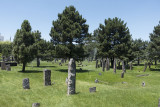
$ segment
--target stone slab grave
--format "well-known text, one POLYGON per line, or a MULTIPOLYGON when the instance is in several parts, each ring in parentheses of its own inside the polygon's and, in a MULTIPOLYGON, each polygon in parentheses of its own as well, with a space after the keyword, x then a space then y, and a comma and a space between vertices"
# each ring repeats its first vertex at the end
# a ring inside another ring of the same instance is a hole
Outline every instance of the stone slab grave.
POLYGON ((141 75, 137 75, 137 77, 148 76, 150 75, 148 74, 143 74, 141 75))
POLYGON ((23 81, 23 88, 26 89, 30 89, 29 78, 24 78, 23 81))
POLYGON ((68 79, 67 92, 68 95, 73 94, 77 93, 75 92, 76 84, 76 64, 74 59, 72 58, 71 58, 68 65, 68 79))
POLYGON ((33 102, 32 107, 40 107, 40 103, 34 103, 33 102))
POLYGON ((96 87, 93 87, 89 88, 90 93, 95 92, 96 92, 96 87))
POLYGON ((99 73, 100 77, 102 74, 103 73, 99 73))
POLYGON ((11 67, 9 63, 7 66, 6 64, 6 69, 7 71, 11 71, 11 67))
POLYGON ((5 62, 1 62, 1 70, 6 70, 6 66, 5 62))
POLYGON ((44 77, 44 85, 46 86, 51 85, 51 70, 49 70, 45 69, 43 72, 43 77, 44 75, 43 79, 44 77))
POLYGON ((97 79, 96 78, 95 83, 98 83, 100 81, 97 79))
POLYGON ((160 107, 160 99, 159 97, 158 106, 159 107, 160 107))

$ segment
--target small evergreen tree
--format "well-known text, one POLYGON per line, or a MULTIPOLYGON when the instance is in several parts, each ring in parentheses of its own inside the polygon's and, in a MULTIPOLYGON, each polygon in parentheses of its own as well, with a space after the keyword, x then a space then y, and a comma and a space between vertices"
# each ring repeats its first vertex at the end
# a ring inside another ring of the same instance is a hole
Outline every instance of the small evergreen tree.
POLYGON ((23 73, 25 71, 25 67, 27 63, 32 61, 35 57, 37 53, 35 45, 34 46, 35 40, 34 35, 31 31, 31 27, 29 22, 27 21, 29 20, 24 20, 21 26, 21 29, 18 29, 15 35, 13 43, 13 52, 15 60, 19 63, 22 63, 23 65, 22 69, 23 73))

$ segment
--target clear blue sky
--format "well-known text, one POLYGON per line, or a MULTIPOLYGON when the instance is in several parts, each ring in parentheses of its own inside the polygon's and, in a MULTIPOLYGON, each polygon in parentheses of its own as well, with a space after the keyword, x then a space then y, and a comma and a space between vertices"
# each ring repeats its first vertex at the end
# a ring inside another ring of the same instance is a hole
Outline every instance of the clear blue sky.
POLYGON ((66 6, 74 5, 76 8, 83 17, 83 18, 87 19, 87 23, 89 26, 89 32, 91 33, 96 29, 98 28, 100 23, 104 24, 104 19, 117 17, 120 18, 126 22, 130 30, 131 35, 132 33, 132 38, 135 39, 140 38, 144 40, 149 40, 149 35, 153 30, 154 26, 158 25, 158 24, 160 20, 160 0, 0 0, 0 32, 2 36, 4 36, 5 40, 9 40, 11 36, 12 40, 14 40, 13 39, 17 29, 21 28, 21 24, 26 18, 30 22, 33 31, 38 29, 41 33, 43 38, 47 40, 51 40, 49 35, 52 24, 52 21, 57 19, 57 17, 58 13, 62 13, 66 6))

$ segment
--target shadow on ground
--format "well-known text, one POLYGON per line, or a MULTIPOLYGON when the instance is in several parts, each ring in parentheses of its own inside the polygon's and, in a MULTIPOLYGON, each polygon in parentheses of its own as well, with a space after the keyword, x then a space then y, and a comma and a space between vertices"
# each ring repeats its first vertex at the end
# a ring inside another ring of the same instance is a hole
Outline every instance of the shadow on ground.
MULTIPOLYGON (((42 68, 53 67, 57 67, 55 66, 42 66, 36 67, 38 66, 34 66, 33 67, 42 68)), ((28 67, 32 67, 32 66, 26 66, 28 67)))
MULTIPOLYGON (((76 73, 81 73, 90 72, 92 70, 84 70, 76 69, 76 73)), ((59 69, 57 70, 56 71, 64 72, 68 73, 68 69, 59 69)))
POLYGON ((160 71, 160 69, 155 68, 154 70, 154 68, 150 68, 151 71, 160 71))
POLYGON ((17 72, 24 73, 42 73, 44 71, 32 70, 26 70, 25 72, 19 71, 17 72))

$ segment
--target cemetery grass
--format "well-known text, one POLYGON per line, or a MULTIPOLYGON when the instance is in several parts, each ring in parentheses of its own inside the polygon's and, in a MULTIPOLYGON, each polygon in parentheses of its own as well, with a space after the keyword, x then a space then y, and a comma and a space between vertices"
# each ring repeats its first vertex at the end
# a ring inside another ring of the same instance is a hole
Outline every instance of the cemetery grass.
POLYGON ((133 66, 133 70, 127 69, 126 74, 125 72, 124 78, 121 78, 121 74, 122 70, 117 70, 116 74, 113 73, 113 68, 108 71, 102 72, 102 68, 95 69, 95 61, 88 63, 87 61, 83 62, 83 67, 77 64, 76 85, 76 94, 68 96, 67 93, 67 86, 65 82, 66 78, 68 75, 67 70, 68 68, 67 63, 60 66, 56 63, 41 61, 40 67, 36 67, 36 63, 35 61, 29 64, 28 64, 26 68, 26 72, 21 72, 22 65, 18 65, 17 67, 12 67, 10 71, 0 70, 0 107, 31 107, 32 103, 36 102, 40 103, 41 107, 154 107, 158 106, 158 100, 160 96, 160 65, 152 65, 151 69, 147 68, 146 72, 143 72, 144 66, 133 66), (51 76, 52 86, 44 86, 43 79, 43 69, 51 69, 51 76), (30 79, 30 89, 24 90, 22 86, 22 81, 25 77, 30 79), (89 90, 90 87, 96 87, 96 93, 90 93, 89 90), (141 75, 143 74, 150 74, 147 76, 137 77, 137 75, 141 75), (100 82, 98 83, 94 83, 96 77, 100 82), (140 86, 144 80, 145 84, 145 87, 140 86), (102 75, 97 74, 101 71, 102 75), (82 71, 79 69, 82 68, 82 71))

